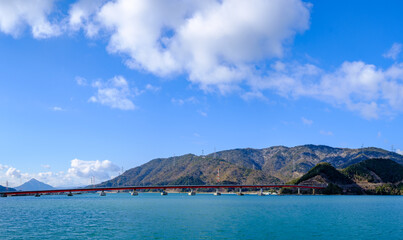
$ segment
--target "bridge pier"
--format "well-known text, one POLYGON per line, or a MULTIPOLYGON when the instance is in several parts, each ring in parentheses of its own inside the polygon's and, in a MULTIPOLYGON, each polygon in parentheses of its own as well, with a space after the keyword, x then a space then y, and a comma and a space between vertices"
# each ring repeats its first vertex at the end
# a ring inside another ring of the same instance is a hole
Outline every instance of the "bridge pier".
POLYGON ((220 196, 221 194, 218 190, 218 189, 217 187, 215 194, 214 192, 214 196, 220 196))
POLYGON ((312 191, 312 195, 315 195, 315 188, 313 188, 312 191))
POLYGON ((72 192, 70 192, 66 195, 70 197, 73 196, 72 192))
POLYGON ((106 193, 102 190, 100 194, 100 196, 106 196, 106 193))
POLYGON ((243 196, 244 194, 242 192, 242 188, 239 188, 239 192, 236 194, 239 196, 243 196))
POLYGON ((260 196, 264 196, 263 191, 262 187, 261 189, 260 187, 260 192, 257 194, 260 196))
POLYGON ((7 194, 3 193, 5 194, 1 194, 0 197, 7 197, 7 194))
POLYGON ((137 196, 138 194, 138 193, 134 188, 132 192, 131 191, 131 196, 137 196))
POLYGON ((189 196, 193 196, 197 194, 196 193, 195 190, 194 192, 192 188, 191 190, 188 194, 189 196))
POLYGON ((300 188, 297 188, 298 192, 298 195, 301 195, 300 190, 300 188))
POLYGON ((40 195, 42 194, 37 193, 33 196, 38 197, 42 196, 40 195))
POLYGON ((164 189, 161 193, 162 196, 167 195, 169 194, 167 193, 164 189))

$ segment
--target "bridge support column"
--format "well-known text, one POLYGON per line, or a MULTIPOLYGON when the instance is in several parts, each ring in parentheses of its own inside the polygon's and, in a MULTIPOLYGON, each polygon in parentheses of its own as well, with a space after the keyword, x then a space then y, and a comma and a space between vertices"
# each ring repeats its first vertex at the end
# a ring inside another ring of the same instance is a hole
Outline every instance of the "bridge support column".
POLYGON ((243 189, 239 188, 239 192, 236 194, 239 196, 243 196, 244 194, 243 195, 242 190, 243 189))
POLYGON ((189 196, 193 196, 197 194, 196 193, 192 188, 191 190, 188 194, 189 196))
POLYGON ((169 194, 167 193, 164 189, 161 193, 162 196, 167 195, 169 194))
POLYGON ((301 195, 300 190, 300 188, 297 188, 298 192, 298 195, 301 195))
POLYGON ((315 195, 315 188, 313 188, 312 191, 312 195, 315 195))
POLYGON ((0 197, 7 197, 7 194, 4 193, 0 195, 0 197))
POLYGON ((66 195, 70 197, 73 196, 72 192, 70 192, 66 195))
POLYGON ((137 196, 138 194, 138 193, 134 188, 132 192, 131 191, 131 196, 137 196))
POLYGON ((106 193, 103 191, 101 191, 100 196, 106 196, 106 193))
POLYGON ((220 196, 221 194, 218 189, 217 187, 215 194, 214 192, 214 196, 220 196))
POLYGON ((263 191, 262 187, 261 189, 260 187, 260 192, 257 194, 260 196, 264 196, 263 191))

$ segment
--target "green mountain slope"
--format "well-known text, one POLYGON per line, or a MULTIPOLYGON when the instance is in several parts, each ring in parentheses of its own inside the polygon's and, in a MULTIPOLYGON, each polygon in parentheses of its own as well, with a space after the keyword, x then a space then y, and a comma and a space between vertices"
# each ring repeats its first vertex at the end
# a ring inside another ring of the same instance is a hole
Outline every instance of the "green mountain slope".
POLYGON ((397 183, 403 181, 403 166, 391 160, 387 159, 368 159, 356 164, 352 165, 348 167, 342 171, 348 177, 357 181, 365 181, 373 183, 378 183, 382 182, 387 183, 397 183))
POLYGON ((299 184, 304 182, 317 176, 320 176, 328 182, 345 185, 346 184, 353 184, 354 182, 349 178, 341 173, 329 163, 319 163, 300 178, 294 183, 299 184))
POLYGON ((368 159, 350 166, 344 169, 338 170, 328 163, 319 163, 300 178, 290 181, 294 184, 309 185, 325 184, 329 186, 324 190, 319 191, 319 193, 332 194, 361 194, 365 193, 370 194, 400 194, 403 180, 403 166, 389 159, 368 159))

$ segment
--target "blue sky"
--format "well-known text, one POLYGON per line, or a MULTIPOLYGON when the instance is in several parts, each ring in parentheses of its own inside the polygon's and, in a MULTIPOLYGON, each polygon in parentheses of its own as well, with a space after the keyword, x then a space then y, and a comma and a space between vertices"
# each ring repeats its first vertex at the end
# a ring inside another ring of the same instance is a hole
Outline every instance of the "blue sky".
POLYGON ((234 148, 261 148, 278 145, 293 146, 305 144, 322 144, 337 147, 358 148, 362 145, 391 149, 403 149, 403 143, 401 139, 403 102, 403 32, 401 28, 403 3, 399 1, 303 1, 296 0, 243 2, 234 0, 212 1, 54 1, 50 0, 26 2, 0 0, 0 185, 17 185, 32 177, 57 186, 89 184, 92 176, 101 181, 117 175, 121 168, 129 169, 155 158, 191 153, 198 154, 234 148))

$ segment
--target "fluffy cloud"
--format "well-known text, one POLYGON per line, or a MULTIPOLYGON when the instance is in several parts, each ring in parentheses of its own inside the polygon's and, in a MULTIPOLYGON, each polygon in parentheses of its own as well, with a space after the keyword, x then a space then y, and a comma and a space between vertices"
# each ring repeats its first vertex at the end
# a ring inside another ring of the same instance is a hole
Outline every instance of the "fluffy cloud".
POLYGON ((261 91, 261 90, 270 89, 285 97, 290 97, 294 98, 303 97, 309 97, 318 99, 322 101, 330 103, 336 106, 340 106, 359 113, 365 118, 370 119, 377 118, 382 114, 390 115, 394 112, 399 112, 403 111, 403 64, 395 64, 385 70, 376 67, 376 66, 359 61, 355 62, 344 62, 339 68, 332 72, 327 72, 313 65, 307 64, 306 65, 277 63, 264 77, 254 77, 249 80, 249 84, 255 89, 261 91))
POLYGON ((21 178, 21 176, 22 176, 20 171, 15 168, 11 167, 6 171, 6 175, 7 177, 16 178, 21 178))
POLYGON ((87 34, 92 36, 101 29, 110 35, 108 50, 113 53, 123 53, 128 57, 126 62, 129 67, 139 69, 144 69, 152 73, 163 76, 178 73, 186 73, 191 81, 198 84, 203 88, 211 86, 218 86, 222 92, 232 88, 234 84, 247 78, 252 70, 254 62, 283 55, 285 42, 291 40, 296 33, 305 31, 309 25, 309 5, 299 0, 255 0, 249 1, 233 0, 215 1, 217 0, 191 1, 176 0, 168 2, 164 1, 118 0, 104 3, 104 1, 79 1, 72 6, 70 12, 70 25, 77 29, 83 28, 87 34))
POLYGON ((7 165, 0 164, 0 170, 8 169, 10 167, 7 165))
POLYGON ((19 35, 27 25, 30 27, 32 34, 34 38, 47 38, 61 34, 60 25, 52 23, 48 20, 48 15, 52 12, 54 0, 32 0, 28 1, 22 0, 0 0, 0 31, 6 34, 9 34, 15 37, 19 35))
MULTIPOLYGON (((263 92, 269 90, 288 98, 310 97, 356 112, 365 118, 370 119, 403 111, 403 63, 395 63, 386 70, 361 61, 342 63, 336 70, 328 71, 311 64, 288 63, 280 61, 296 34, 305 32, 309 27, 311 5, 300 0, 212 0, 194 1, 174 0, 170 1, 148 0, 78 0, 70 6, 67 18, 59 21, 54 17, 54 0, 11 1, 0 0, 0 31, 16 36, 28 25, 35 38, 43 38, 59 35, 63 30, 76 31, 83 30, 88 37, 107 37, 109 52, 124 56, 126 65, 131 68, 149 72, 159 76, 184 75, 193 83, 205 90, 217 89, 222 93, 237 90, 246 101, 256 98, 268 101, 263 92), (269 66, 268 61, 277 61, 269 66)), ((93 86, 98 92, 89 101, 124 110, 131 110, 135 108, 131 98, 146 91, 159 91, 150 85, 144 90, 130 89, 127 81, 122 77, 118 76, 106 82, 96 81, 93 86)), ((396 60, 401 51, 402 44, 396 43, 383 56, 396 60)), ((77 83, 83 86, 87 84, 84 78, 76 78, 77 83)))
POLYGON ((389 58, 395 60, 396 60, 396 59, 400 53, 402 49, 402 44, 398 43, 394 43, 390 49, 384 54, 382 55, 386 58, 389 58))
POLYGON ((80 29, 84 29, 88 37, 92 37, 99 32, 99 27, 95 24, 90 21, 94 15, 107 0, 81 0, 72 5, 69 11, 69 15, 68 24, 70 28, 74 31, 76 31, 80 29))
POLYGON ((99 160, 93 161, 86 161, 77 159, 73 159, 71 162, 71 166, 68 170, 68 176, 71 177, 87 178, 94 177, 97 179, 101 179, 105 180, 110 178, 110 173, 113 172, 117 172, 119 171, 119 167, 108 160, 100 161, 99 160))
POLYGON ((97 89, 97 94, 89 99, 88 101, 102 104, 110 107, 119 109, 124 110, 132 110, 136 108, 131 99, 133 94, 129 87, 129 85, 125 78, 121 76, 116 76, 106 82, 97 81, 92 84, 93 87, 97 89))
MULTIPOLYGON (((24 173, 13 167, 0 164, 0 182, 3 183, 7 181, 10 183, 10 186, 17 186, 33 178, 37 179, 53 186, 60 187, 85 186, 91 183, 90 179, 94 177, 97 183, 108 180, 112 177, 116 176, 119 170, 119 167, 108 160, 84 161, 86 160, 73 159, 70 164, 70 168, 66 171, 55 172, 49 171, 36 173, 24 173)), ((49 165, 41 165, 45 168, 49 168, 49 165)))
POLYGON ((401 155, 403 155, 403 151, 399 149, 397 149, 396 152, 397 153, 401 155))

